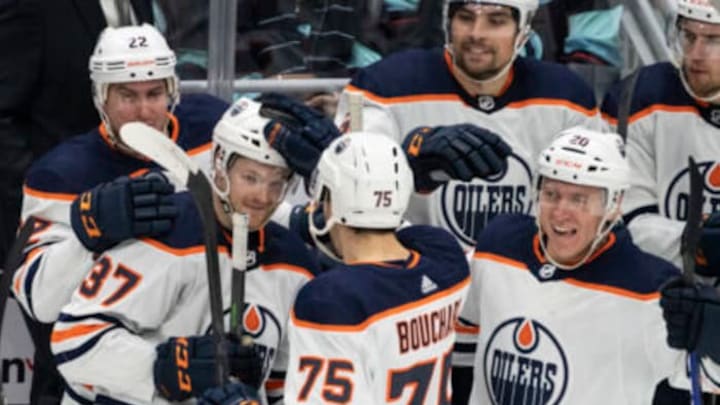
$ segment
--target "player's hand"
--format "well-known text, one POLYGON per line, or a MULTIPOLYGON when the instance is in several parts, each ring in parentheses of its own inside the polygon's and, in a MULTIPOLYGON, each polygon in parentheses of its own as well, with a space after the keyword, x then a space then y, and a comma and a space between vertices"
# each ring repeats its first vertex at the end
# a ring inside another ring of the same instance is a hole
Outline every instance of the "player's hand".
POLYGON ((331 120, 318 111, 290 97, 274 93, 270 93, 262 96, 260 100, 266 113, 272 115, 274 110, 278 117, 271 120, 264 129, 264 134, 269 144, 277 150, 282 155, 293 170, 303 176, 307 180, 316 166, 322 152, 331 141, 340 135, 339 130, 331 120))
POLYGON ((121 177, 111 182, 101 184, 92 189, 81 194, 72 202, 70 215, 72 227, 78 238, 87 249, 99 253, 127 239, 142 236, 158 236, 169 231, 178 212, 177 208, 169 196, 174 192, 174 188, 161 173, 152 172, 140 178, 121 177))
POLYGON ((703 224, 701 238, 698 245, 699 249, 696 258, 696 271, 702 275, 712 277, 720 277, 720 212, 714 212, 707 217, 703 224))
POLYGON ((469 181, 475 178, 484 178, 504 171, 507 166, 507 157, 512 151, 511 147, 496 134, 488 130, 469 124, 459 124, 458 125, 431 127, 419 127, 411 131, 405 138, 403 145, 409 163, 413 171, 416 191, 423 193, 431 192, 443 183, 451 179, 465 181, 469 181))
POLYGON ((682 277, 677 277, 666 283, 661 289, 661 295, 660 304, 662 308, 667 330, 667 340, 669 345, 674 348, 690 351, 696 351, 702 355, 718 351, 720 331, 720 299, 717 292, 713 287, 705 285, 690 285, 682 277))
MULTIPOLYGON (((201 394, 208 389, 216 386, 216 346, 214 337, 210 335, 179 338, 172 338, 156 347, 157 356, 153 367, 154 381, 157 390, 167 399, 173 401, 181 401, 201 394)), ((228 351, 229 374, 246 384, 254 389, 258 389, 262 381, 263 365, 263 359, 256 345, 245 345, 233 339, 228 339, 228 351)))
POLYGON ((198 405, 260 405, 259 398, 256 391, 247 385, 240 383, 233 383, 218 387, 212 388, 204 392, 202 396, 198 400, 198 405))

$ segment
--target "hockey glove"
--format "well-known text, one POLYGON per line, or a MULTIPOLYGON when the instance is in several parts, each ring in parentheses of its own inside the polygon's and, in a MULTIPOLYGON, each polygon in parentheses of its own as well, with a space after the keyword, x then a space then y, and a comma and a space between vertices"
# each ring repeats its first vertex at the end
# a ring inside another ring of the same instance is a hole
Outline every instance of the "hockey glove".
POLYGON ((665 284, 661 289, 661 296, 660 303, 666 323, 668 344, 673 348, 691 351, 696 351, 701 355, 710 355, 715 361, 720 360, 720 343, 717 338, 720 334, 720 297, 718 293, 713 287, 706 285, 689 285, 682 277, 676 277, 665 284))
MULTIPOLYGON (((214 337, 210 335, 172 338, 156 347, 157 356, 153 367, 154 381, 156 387, 163 397, 171 401, 182 401, 192 397, 199 396, 208 389, 216 386, 216 360, 215 356, 216 346, 214 337)), ((262 381, 263 360, 257 346, 253 345, 247 346, 231 338, 228 342, 228 352, 229 374, 254 389, 258 389, 262 381)))
POLYGON ((319 159, 322 152, 331 141, 340 135, 339 130, 331 120, 318 111, 284 95, 269 93, 260 98, 265 115, 276 116, 264 127, 264 133, 269 144, 273 147, 284 157, 291 169, 303 176, 307 182, 319 159))
POLYGON ((174 188, 160 173, 152 172, 140 178, 121 177, 111 182, 101 184, 92 189, 81 194, 72 202, 70 216, 72 227, 78 238, 88 250, 99 253, 129 238, 144 236, 157 236, 169 231, 178 212, 176 207, 169 195, 174 192, 174 188))
POLYGON ((198 401, 198 405, 260 405, 259 398, 255 390, 241 383, 233 383, 223 386, 210 389, 204 392, 198 401))
POLYGON ((507 166, 507 157, 512 151, 511 147, 493 132, 470 124, 459 124, 450 126, 426 127, 419 127, 411 131, 405 138, 403 145, 409 163, 413 171, 416 191, 423 193, 432 192, 443 183, 453 179, 467 182, 475 178, 483 178, 503 172, 507 166))
POLYGON ((701 238, 699 242, 698 254, 696 257, 696 270, 698 274, 711 277, 720 277, 720 212, 714 212, 703 223, 701 238))

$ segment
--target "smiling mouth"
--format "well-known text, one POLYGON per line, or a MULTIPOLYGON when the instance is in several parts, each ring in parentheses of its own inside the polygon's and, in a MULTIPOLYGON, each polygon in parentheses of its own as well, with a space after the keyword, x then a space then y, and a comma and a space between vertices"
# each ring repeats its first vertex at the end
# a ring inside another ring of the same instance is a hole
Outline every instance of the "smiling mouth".
POLYGON ((573 228, 569 228, 556 226, 552 225, 551 228, 553 232, 554 233, 559 236, 573 236, 577 233, 577 229, 573 228))

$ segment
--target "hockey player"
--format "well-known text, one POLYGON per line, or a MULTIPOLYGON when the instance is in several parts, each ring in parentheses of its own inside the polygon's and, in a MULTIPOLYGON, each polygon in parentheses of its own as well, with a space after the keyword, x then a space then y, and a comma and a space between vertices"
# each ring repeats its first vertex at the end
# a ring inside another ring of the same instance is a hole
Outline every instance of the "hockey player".
MULTIPOLYGON (((106 250, 95 262, 93 269, 81 283, 55 325, 52 336, 52 349, 60 371, 69 384, 65 399, 100 402, 108 398, 129 403, 159 403, 165 400, 179 401, 198 396, 214 384, 215 351, 212 335, 206 335, 211 322, 200 217, 188 192, 171 196, 179 212, 168 235, 135 239, 106 250), (180 362, 177 353, 187 354, 180 362)), ((213 159, 214 212, 221 227, 219 255, 224 308, 229 308, 232 267, 230 255, 233 235, 229 234, 232 211, 249 214, 249 224, 244 327, 255 343, 252 349, 233 341, 228 352, 231 374, 239 374, 245 383, 258 388, 258 381, 267 381, 267 393, 271 403, 281 397, 287 351, 286 328, 292 302, 298 289, 311 278, 315 265, 301 240, 268 219, 284 196, 291 173, 284 160, 263 138, 262 129, 270 120, 263 115, 260 104, 243 98, 230 107, 215 128, 212 153, 213 159), (256 352, 263 361, 260 369, 254 363, 256 352)))
MULTIPOLYGON (((706 220, 700 245, 703 255, 699 255, 697 270, 700 275, 715 276, 720 275, 720 212, 720 176, 720 165, 717 158, 720 150, 720 14, 707 0, 677 0, 677 16, 670 30, 669 39, 676 57, 676 65, 664 62, 640 68, 629 112, 627 135, 627 155, 633 174, 623 207, 626 222, 635 242, 644 250, 681 265, 680 238, 687 214, 689 183, 687 156, 693 156, 700 166, 704 181, 704 212, 709 216, 706 220)), ((617 124, 620 87, 610 91, 603 104, 603 116, 613 124, 617 124)))
POLYGON ((353 108, 348 95, 360 93, 363 97, 362 129, 386 134, 405 146, 414 173, 416 193, 412 197, 407 216, 412 223, 437 225, 446 229, 467 246, 471 246, 488 220, 501 213, 514 212, 529 213, 531 208, 533 157, 561 130, 577 125, 601 126, 592 90, 578 77, 563 66, 536 61, 518 56, 530 32, 530 22, 538 6, 538 0, 445 0, 444 7, 445 50, 412 50, 392 55, 358 72, 346 89, 341 99, 336 122, 347 123, 353 108), (475 164, 481 154, 494 154, 503 164, 475 164), (470 172, 454 166, 464 160, 469 161, 470 172), (488 132, 499 135, 504 143, 500 145, 488 132), (478 131, 479 126, 489 131, 478 131))
MULTIPOLYGON (((670 263, 642 251, 633 244, 627 231, 618 224, 621 219, 620 204, 631 175, 624 155, 623 142, 619 135, 576 127, 563 132, 539 156, 536 198, 537 218, 516 214, 499 217, 492 221, 479 237, 471 269, 473 281, 461 318, 463 322, 479 328, 474 364, 475 370, 470 404, 520 404, 543 403, 594 404, 650 404, 657 384, 683 363, 683 353, 666 347, 664 325, 658 301, 661 284, 679 273, 670 263)), ((470 354, 459 343, 456 360, 467 361, 470 354)))
POLYGON ((290 353, 285 398, 287 404, 310 403, 377 404, 438 402, 446 404, 450 401, 450 356, 455 334, 454 323, 465 296, 469 278, 467 259, 455 239, 443 229, 426 226, 407 227, 398 231, 413 187, 412 174, 400 145, 383 135, 364 132, 352 132, 333 141, 322 154, 311 184, 314 203, 323 205, 324 223, 321 229, 313 221, 311 229, 320 246, 343 263, 312 280, 299 292, 294 305, 289 329, 290 353))
POLYGON ((25 261, 15 274, 13 293, 26 314, 36 348, 31 402, 41 401, 58 402, 63 391, 62 382, 53 364, 49 346, 50 323, 55 321, 62 307, 92 266, 93 256, 127 238, 157 235, 169 230, 177 209, 166 196, 174 190, 161 176, 142 176, 155 165, 132 153, 117 137, 119 128, 128 121, 142 121, 165 133, 209 170, 209 149, 213 127, 228 105, 214 97, 197 95, 187 97, 179 104, 178 80, 175 74, 175 55, 159 32, 150 25, 128 27, 104 29, 88 62, 93 89, 93 100, 103 122, 97 129, 67 140, 36 161, 28 171, 24 191, 22 218, 36 217, 36 231, 25 249, 25 261))

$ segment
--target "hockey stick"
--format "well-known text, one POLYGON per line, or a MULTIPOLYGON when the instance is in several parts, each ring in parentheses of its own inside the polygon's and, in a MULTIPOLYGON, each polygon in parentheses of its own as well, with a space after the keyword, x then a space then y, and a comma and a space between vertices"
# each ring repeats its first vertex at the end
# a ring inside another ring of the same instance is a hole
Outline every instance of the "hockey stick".
POLYGON ((230 326, 231 332, 241 339, 243 338, 243 321, 245 289, 245 274, 247 266, 248 217, 244 214, 234 213, 232 215, 233 230, 232 259, 233 267, 231 291, 231 311, 230 326))
MULTIPOLYGON (((693 157, 688 157, 689 187, 689 196, 687 220, 681 238, 681 249, 683 265, 683 277, 689 285, 695 285, 695 264, 697 247, 700 241, 702 225, 703 185, 702 177, 699 171, 696 163, 693 157)), ((696 352, 689 352, 689 359, 690 376, 691 388, 691 403, 694 405, 702 405, 702 394, 700 385, 699 366, 696 352)))
MULTIPOLYGON (((4 264, 4 268, 0 277, 0 340, 2 336, 2 327, 7 303, 10 293, 10 288, 14 274, 17 268, 22 264, 24 248, 34 231, 35 221, 33 217, 29 217, 22 226, 17 236, 8 253, 4 264)), ((0 404, 5 405, 6 403, 2 382, 0 380, 0 404)))
POLYGON ((217 227, 213 204, 213 190, 207 178, 196 163, 190 159, 186 153, 165 134, 143 123, 137 122, 124 124, 120 130, 121 140, 129 147, 151 159, 178 178, 182 183, 186 185, 195 202, 203 224, 203 228, 211 317, 211 324, 216 344, 216 376, 218 385, 224 385, 228 380, 227 338, 224 333, 222 295, 217 248, 217 227))
POLYGON ((362 131, 363 127, 363 103, 364 97, 362 93, 348 92, 348 104, 350 124, 350 130, 353 132, 362 131))

